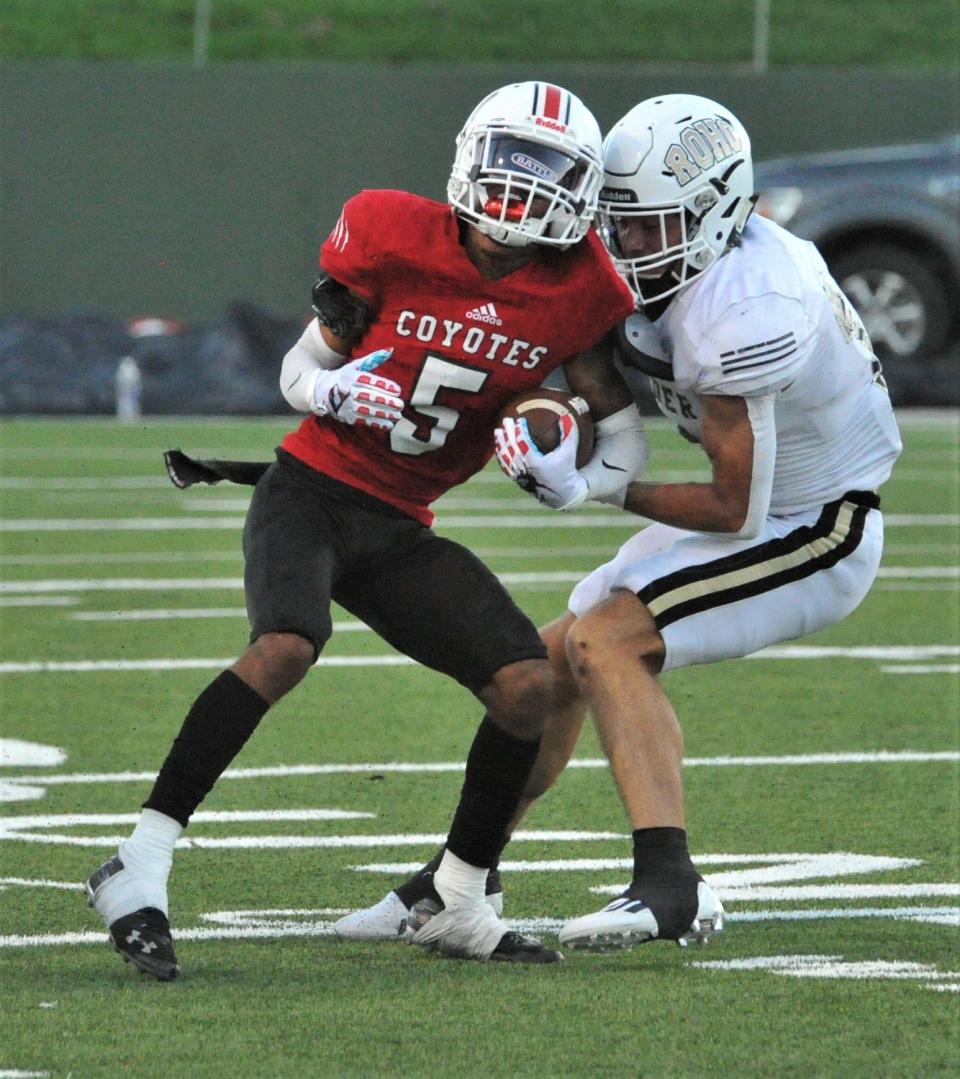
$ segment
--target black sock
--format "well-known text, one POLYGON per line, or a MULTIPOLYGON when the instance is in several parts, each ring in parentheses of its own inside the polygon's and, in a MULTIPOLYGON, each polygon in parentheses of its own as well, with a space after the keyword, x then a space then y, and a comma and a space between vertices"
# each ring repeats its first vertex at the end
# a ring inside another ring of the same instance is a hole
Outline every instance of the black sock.
POLYGON ((524 741, 505 732, 488 717, 484 717, 469 752, 461 796, 447 840, 447 849, 472 866, 491 868, 498 863, 500 853, 505 844, 508 826, 516 811, 539 750, 539 741, 524 741))
MULTIPOLYGON (((411 909, 417 902, 428 897, 442 904, 434 884, 434 876, 447 845, 442 845, 434 857, 404 882, 393 889, 407 908, 411 909)), ((502 891, 502 882, 497 867, 499 856, 487 875, 486 892, 488 896, 502 891)))
POLYGON ((702 878, 693 864, 688 851, 686 831, 680 828, 660 827, 634 830, 633 835, 634 861, 633 879, 627 893, 631 897, 643 900, 657 919, 661 939, 678 939, 689 929, 696 915, 698 906, 697 885, 702 878))
POLYGON ((191 815, 248 739, 269 707, 263 698, 231 671, 223 671, 198 697, 189 712, 143 807, 159 811, 186 826, 191 815))
POLYGON ((427 863, 405 882, 394 889, 397 895, 408 909, 427 896, 439 898, 435 893, 433 882, 433 876, 439 866, 445 849, 443 844, 434 856, 427 863))

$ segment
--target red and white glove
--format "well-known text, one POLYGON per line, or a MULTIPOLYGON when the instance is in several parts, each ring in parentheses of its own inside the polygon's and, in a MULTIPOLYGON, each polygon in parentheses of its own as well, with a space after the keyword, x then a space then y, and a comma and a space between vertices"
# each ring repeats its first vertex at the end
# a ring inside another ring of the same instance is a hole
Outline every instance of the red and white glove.
POLYGON ((576 470, 576 457, 578 442, 578 429, 575 421, 570 415, 562 415, 559 420, 562 440, 554 451, 544 454, 534 445, 525 419, 504 418, 494 433, 495 450, 498 462, 505 473, 523 489, 551 508, 559 510, 575 509, 587 498, 589 490, 587 482, 576 470))
POLYGON ((392 355, 392 349, 381 349, 331 370, 319 370, 312 389, 312 411, 317 415, 326 416, 348 425, 360 424, 390 431, 401 415, 404 404, 400 397, 400 387, 396 382, 371 373, 392 355))

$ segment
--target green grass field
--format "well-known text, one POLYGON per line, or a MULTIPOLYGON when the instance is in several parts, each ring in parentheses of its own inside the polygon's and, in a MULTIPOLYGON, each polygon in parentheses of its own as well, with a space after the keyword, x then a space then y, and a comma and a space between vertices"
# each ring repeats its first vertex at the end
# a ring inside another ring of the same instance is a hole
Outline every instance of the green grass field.
MULTIPOLYGON (((210 60, 445 62, 524 61, 584 61, 653 63, 750 64, 753 54, 755 0, 718 0, 706 5, 684 0, 531 0, 521 5, 502 0, 478 4, 460 0, 211 0, 210 60)), ((955 67, 960 45, 960 13, 954 0, 927 0, 910 6, 894 0, 771 0, 769 52, 771 67, 800 66, 955 67)), ((13 60, 57 58, 103 60, 191 61, 197 0, 7 0, 0 7, 0 58, 13 60)))
MULTIPOLYGON (((238 532, 247 493, 222 486, 178 492, 163 477, 159 452, 176 444, 202 455, 265 458, 288 425, 281 420, 212 422, 6 421, 0 428, 0 619, 0 1075, 136 1076, 927 1076, 959 1073, 958 614, 958 423, 956 415, 902 417, 906 450, 884 497, 888 529, 883 569, 869 598, 845 624, 757 658, 678 672, 664 678, 685 727, 690 848, 728 906, 728 929, 705 950, 656 944, 611 957, 570 954, 561 968, 518 969, 441 959, 402 944, 338 943, 328 931, 336 912, 367 904, 434 851, 460 790, 459 768, 481 713, 468 693, 437 675, 406 663, 345 615, 318 669, 270 714, 188 830, 170 885, 182 978, 168 985, 143 979, 111 952, 77 885, 125 835, 192 698, 245 643, 238 532)), ((535 810, 505 854, 506 918, 551 940, 561 919, 597 908, 629 877, 627 827, 591 730, 569 771, 535 810)), ((483 555, 538 623, 561 613, 572 582, 606 557, 633 531, 629 520, 604 509, 561 516, 542 509, 490 469, 440 502, 438 528, 483 555)), ((652 423, 653 475, 694 477, 702 470, 699 452, 652 423)))

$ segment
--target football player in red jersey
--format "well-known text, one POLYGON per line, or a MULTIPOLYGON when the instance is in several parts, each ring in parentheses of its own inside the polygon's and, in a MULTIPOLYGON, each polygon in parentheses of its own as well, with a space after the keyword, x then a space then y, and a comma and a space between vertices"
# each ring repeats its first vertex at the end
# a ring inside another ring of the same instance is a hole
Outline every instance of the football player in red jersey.
POLYGON ((527 962, 555 962, 560 954, 508 930, 485 898, 486 880, 533 767, 554 684, 544 644, 493 574, 466 549, 431 532, 431 502, 482 468, 493 454, 493 430, 506 403, 562 366, 572 390, 585 394, 598 421, 598 449, 583 473, 593 499, 612 495, 641 465, 645 450, 639 416, 619 375, 591 347, 634 309, 634 301, 592 228, 602 181, 601 140, 596 120, 574 95, 556 86, 535 82, 506 86, 481 101, 459 135, 446 205, 395 190, 364 191, 349 200, 320 253, 321 274, 312 294, 316 317, 282 362, 281 387, 287 402, 308 416, 283 442, 257 484, 244 529, 245 587, 252 632, 247 650, 198 696, 169 752, 132 836, 87 881, 88 896, 122 955, 148 974, 167 981, 178 974, 168 918, 167 883, 175 842, 193 813, 272 705, 304 678, 331 635, 330 602, 335 599, 405 655, 454 678, 474 693, 487 711, 469 753, 462 795, 435 878, 434 915, 413 938, 426 947, 462 957, 527 962))

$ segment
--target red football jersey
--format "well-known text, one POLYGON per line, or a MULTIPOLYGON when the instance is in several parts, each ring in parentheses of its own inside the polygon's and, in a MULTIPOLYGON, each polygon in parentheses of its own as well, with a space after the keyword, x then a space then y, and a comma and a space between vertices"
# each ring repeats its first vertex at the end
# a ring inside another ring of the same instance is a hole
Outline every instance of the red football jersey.
POLYGON ((482 468, 493 454, 493 427, 506 404, 521 391, 538 387, 550 372, 596 343, 604 333, 634 311, 634 299, 618 275, 595 232, 571 250, 552 252, 495 281, 485 279, 470 260, 459 238, 458 222, 447 205, 399 191, 367 189, 348 201, 334 230, 321 247, 320 262, 325 272, 371 302, 375 319, 353 351, 354 357, 390 347, 394 353, 376 372, 399 383, 406 409, 392 431, 342 424, 331 418, 310 416, 282 441, 282 448, 319 471, 381 499, 428 525, 434 520, 428 505, 482 468))

